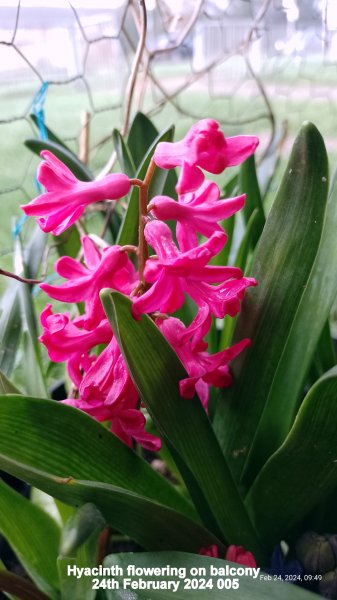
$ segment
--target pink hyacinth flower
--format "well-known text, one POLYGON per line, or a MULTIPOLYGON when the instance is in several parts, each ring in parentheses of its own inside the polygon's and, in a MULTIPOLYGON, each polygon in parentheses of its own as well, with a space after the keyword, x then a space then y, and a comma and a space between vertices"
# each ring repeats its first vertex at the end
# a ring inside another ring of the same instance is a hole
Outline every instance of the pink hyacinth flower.
POLYGON ((259 142, 256 136, 238 136, 226 138, 220 129, 217 121, 210 119, 203 119, 192 126, 184 138, 177 143, 163 142, 159 143, 154 154, 154 160, 157 166, 168 169, 180 166, 181 170, 176 190, 181 194, 193 191, 199 187, 205 178, 201 169, 214 174, 220 174, 226 167, 238 165, 253 154, 259 142))
POLYGON ((166 196, 157 196, 152 199, 148 207, 158 219, 165 220, 178 220, 176 233, 180 248, 184 251, 196 246, 198 242, 196 232, 200 233, 206 237, 210 237, 215 231, 223 231, 218 222, 230 217, 244 206, 245 198, 245 194, 236 197, 223 200, 219 200, 220 196, 220 191, 218 186, 214 183, 209 181, 205 181, 198 190, 187 194, 179 195, 178 202, 166 196))
POLYGON ((139 444, 146 449, 153 452, 159 451, 161 447, 161 439, 145 431, 146 418, 140 410, 130 409, 126 409, 117 414, 116 415, 112 422, 111 430, 128 446, 132 446, 132 438, 139 444))
POLYGON ((139 395, 132 381, 115 338, 113 338, 108 345, 97 358, 88 363, 88 370, 84 375, 79 387, 80 398, 75 400, 68 400, 64 402, 80 409, 100 421, 111 421, 111 430, 125 443, 131 447, 133 439, 146 448, 152 450, 160 450, 161 443, 160 439, 144 431, 145 417, 138 409, 139 395))
MULTIPOLYGON (((251 552, 247 551, 241 546, 230 545, 227 549, 224 559, 231 562, 244 565, 248 567, 256 568, 257 564, 255 558, 251 552)), ((198 554, 215 558, 219 558, 219 548, 214 544, 208 547, 202 548, 199 550, 198 554)))
POLYGON ((86 182, 79 181, 65 165, 49 151, 45 150, 40 153, 45 160, 39 165, 37 177, 38 181, 46 188, 47 192, 39 196, 26 205, 20 206, 26 215, 38 217, 37 221, 41 229, 45 232, 50 232, 55 235, 59 235, 74 223, 83 213, 87 205, 98 201, 118 199, 128 194, 131 185, 128 177, 121 173, 109 175, 98 181, 86 182))
POLYGON ((111 327, 107 319, 102 320, 95 329, 90 331, 83 329, 76 325, 76 319, 71 321, 69 314, 53 314, 51 305, 49 303, 43 311, 40 318, 44 330, 39 339, 46 347, 48 352, 49 358, 55 362, 60 362, 68 360, 74 354, 85 354, 95 346, 104 343, 108 343, 112 337, 112 332, 111 327))
POLYGON ((177 354, 185 368, 189 376, 179 382, 179 388, 181 396, 186 399, 191 399, 197 393, 206 411, 208 407, 210 385, 220 388, 229 386, 232 382, 232 377, 229 368, 228 363, 240 354, 244 349, 250 345, 250 339, 244 339, 231 347, 212 355, 208 354, 206 350, 207 346, 200 338, 200 333, 196 330, 199 323, 202 328, 205 321, 205 315, 196 318, 196 323, 192 323, 190 327, 186 328, 184 324, 178 319, 172 317, 158 322, 158 326, 165 337, 177 354), (193 339, 197 335, 197 340, 193 339))
POLYGON ((185 298, 183 294, 187 293, 195 302, 199 306, 207 305, 214 316, 222 318, 227 314, 234 316, 240 310, 240 302, 247 287, 256 284, 255 280, 251 278, 244 278, 240 269, 233 267, 224 267, 207 265, 211 258, 221 250, 227 238, 224 232, 216 231, 206 242, 181 254, 172 239, 172 234, 168 226, 160 221, 152 221, 145 226, 145 236, 149 244, 156 250, 157 258, 149 258, 145 265, 144 275, 146 282, 154 284, 142 295, 134 298, 133 307, 133 314, 136 319, 143 313, 149 313, 157 311, 165 313, 173 313, 183 305, 185 298), (217 282, 222 282, 218 286, 210 285, 217 282))
POLYGON ((219 558, 219 550, 217 546, 218 545, 213 544, 208 547, 204 547, 199 550, 198 554, 214 558, 219 558))
POLYGON ((251 552, 247 551, 241 546, 230 545, 227 549, 226 555, 225 556, 225 560, 236 563, 244 565, 248 567, 256 568, 257 564, 255 558, 251 552))
POLYGON ((112 288, 126 294, 130 294, 134 286, 136 276, 134 267, 125 251, 118 245, 104 249, 102 255, 98 250, 93 241, 87 236, 83 236, 82 241, 86 266, 71 257, 61 257, 55 264, 55 268, 58 274, 68 280, 63 284, 56 286, 45 283, 40 284, 41 289, 52 298, 65 302, 85 302, 86 310, 86 316, 82 319, 86 324, 86 328, 94 327, 100 323, 105 317, 99 294, 102 288, 112 288))

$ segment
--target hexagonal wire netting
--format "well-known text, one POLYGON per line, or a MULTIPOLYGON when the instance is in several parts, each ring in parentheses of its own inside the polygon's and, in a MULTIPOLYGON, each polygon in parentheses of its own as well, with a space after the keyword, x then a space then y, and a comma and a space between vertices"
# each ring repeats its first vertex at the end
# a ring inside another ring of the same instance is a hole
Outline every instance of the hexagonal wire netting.
POLYGON ((333 134, 336 117, 337 8, 334 0, 150 0, 140 2, 136 0, 52 0, 47 3, 37 0, 0 0, 0 148, 1 158, 0 207, 2 247, 1 260, 5 260, 12 247, 11 231, 13 216, 20 215, 19 204, 36 196, 35 172, 38 161, 24 145, 25 138, 43 135, 44 122, 62 138, 100 176, 114 166, 114 151, 111 134, 115 126, 126 134, 133 115, 140 109, 152 118, 160 129, 173 121, 181 135, 195 119, 213 116, 222 123, 226 133, 258 133, 261 139, 261 153, 265 152, 270 143, 282 144, 286 155, 291 141, 284 143, 286 128, 290 141, 303 118, 314 120, 326 138, 332 157, 337 150, 333 134), (39 131, 29 116, 34 111, 40 117, 39 131), (147 20, 146 41, 142 42, 147 20))

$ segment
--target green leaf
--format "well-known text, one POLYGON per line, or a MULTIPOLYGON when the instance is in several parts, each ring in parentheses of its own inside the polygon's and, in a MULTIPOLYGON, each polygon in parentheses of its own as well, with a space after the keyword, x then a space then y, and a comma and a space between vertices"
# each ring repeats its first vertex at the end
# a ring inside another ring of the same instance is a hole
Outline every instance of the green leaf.
POLYGON ((149 148, 153 143, 156 138, 158 138, 159 133, 151 121, 142 113, 138 111, 133 121, 129 133, 127 143, 134 164, 137 170, 139 168, 149 148))
MULTIPOLYGON (((134 187, 130 195, 128 208, 125 214, 117 240, 117 244, 122 245, 130 244, 134 245, 138 245, 138 231, 139 209, 138 197, 139 193, 138 188, 134 187)), ((174 133, 174 127, 170 127, 157 137, 150 148, 147 153, 136 175, 137 178, 143 180, 145 176, 156 147, 159 142, 166 141, 172 141, 174 133)), ((168 176, 169 171, 160 169, 156 169, 151 182, 149 193, 149 198, 162 193, 168 176)))
MULTIPOLYGON (((74 155, 75 158, 77 158, 76 156, 71 150, 64 142, 64 141, 55 134, 49 127, 44 124, 44 127, 46 131, 48 136, 48 140, 56 143, 60 146, 61 146, 69 152, 74 155)), ((38 120, 35 114, 30 114, 29 116, 36 126, 38 127, 38 120)))
POLYGON ((0 351, 0 369, 6 376, 10 375, 14 367, 16 354, 18 349, 21 336, 20 301, 18 291, 20 284, 14 280, 9 283, 1 302, 0 333, 1 346, 0 351))
MULTIPOLYGON (((34 302, 32 296, 32 287, 26 284, 20 282, 18 290, 20 302, 21 316, 22 342, 24 356, 23 367, 25 375, 25 387, 27 392, 40 397, 46 397, 48 393, 45 378, 44 378, 40 344, 38 340, 38 329, 34 302)), ((17 237, 15 247, 15 259, 18 265, 22 265, 22 272, 26 277, 28 274, 26 265, 23 261, 23 252, 19 238, 17 237)))
POLYGON ((35 154, 40 155, 41 150, 48 150, 51 152, 66 165, 79 180, 84 181, 92 181, 94 177, 90 170, 70 151, 54 141, 36 139, 28 139, 24 142, 25 146, 35 154))
POLYGON ((38 507, 8 486, 0 478, 0 531, 6 539, 31 578, 38 587, 52 598, 56 597, 55 590, 59 586, 57 567, 56 562, 60 537, 60 531, 53 519, 38 507))
POLYGON ((87 503, 80 507, 73 516, 72 515, 63 528, 60 549, 60 553, 63 557, 75 555, 78 548, 84 544, 93 533, 102 531, 106 524, 106 523, 100 512, 95 505, 91 503, 87 503))
POLYGON ((194 510, 186 500, 161 476, 157 473, 142 459, 103 426, 81 411, 61 403, 48 400, 29 398, 21 396, 0 396, 0 448, 2 469, 6 470, 7 460, 11 467, 17 464, 32 470, 37 469, 62 479, 72 477, 78 479, 104 482, 124 488, 172 507, 194 518, 194 510))
POLYGON ((57 236, 53 236, 53 238, 57 252, 59 256, 69 256, 73 258, 77 257, 81 247, 80 235, 78 230, 76 226, 72 225, 69 229, 57 236))
MULTIPOLYGON (((0 338, 1 342, 0 357, 0 368, 8 377, 14 368, 16 355, 21 337, 22 330, 20 304, 20 291, 21 285, 16 281, 12 280, 9 284, 2 299, 0 309, 1 314, 0 321, 0 338)), ((36 278, 40 265, 47 237, 37 226, 29 243, 24 250, 24 259, 26 266, 26 276, 32 278, 36 278)), ((17 258, 18 248, 18 243, 15 254, 17 258)), ((22 259, 20 249, 20 263, 22 259)))
MULTIPOLYGON (((259 553, 259 544, 229 471, 206 414, 198 398, 186 401, 179 395, 179 380, 186 378, 186 373, 181 363, 172 349, 152 320, 145 314, 138 322, 131 316, 131 301, 121 294, 104 290, 101 294, 102 302, 134 381, 147 408, 158 430, 184 463, 186 468, 193 477, 193 487, 189 490, 193 494, 197 483, 200 498, 204 497, 208 505, 209 517, 204 511, 201 516, 208 527, 211 520, 215 521, 224 538, 232 543, 241 543, 259 553)), ((191 482, 189 477, 184 479, 187 486, 191 482)), ((185 474, 185 468, 182 472, 183 479, 185 474)))
POLYGON ((171 596, 178 600, 189 598, 200 600, 224 600, 271 600, 315 600, 318 596, 289 583, 274 581, 272 577, 264 574, 249 576, 242 576, 238 578, 239 588, 220 588, 226 578, 228 583, 233 582, 236 577, 231 577, 212 575, 212 572, 223 573, 226 568, 236 568, 240 566, 223 560, 178 552, 162 552, 158 553, 111 554, 104 559, 104 566, 114 567, 116 572, 122 570, 123 574, 114 576, 120 588, 113 591, 105 590, 107 600, 149 600, 165 600, 171 596), (162 581, 179 581, 179 586, 176 592, 160 589, 137 590, 129 587, 123 590, 123 579, 130 579, 136 583, 140 580, 157 582, 162 581), (128 575, 128 566, 133 566, 137 569, 151 569, 158 568, 165 573, 164 569, 168 566, 177 570, 179 576, 156 575, 154 571, 151 575, 134 576, 128 575), (198 589, 187 589, 186 580, 195 578, 190 573, 192 569, 197 569, 206 574, 195 576, 199 581, 198 589), (201 589, 200 579, 212 581, 212 589, 207 588, 201 589))
POLYGON ((329 320, 327 320, 324 326, 319 339, 315 353, 314 359, 314 363, 318 372, 319 372, 320 376, 333 367, 337 362, 336 355, 330 330, 329 320))
MULTIPOLYGON (((214 423, 217 434, 235 475, 239 479, 248 455, 251 449, 250 469, 245 481, 251 481, 268 456, 280 445, 290 428, 305 375, 324 323, 327 318, 332 298, 335 294, 336 282, 327 272, 335 262, 336 246, 329 232, 322 235, 326 204, 328 171, 327 158, 323 141, 317 129, 311 123, 303 125, 295 142, 286 171, 257 248, 252 273, 260 284, 253 290, 249 290, 243 304, 235 334, 235 340, 247 337, 252 340, 252 346, 234 363, 235 381, 231 388, 224 394, 225 398, 218 403, 214 423)), ((332 214, 331 199, 329 207, 330 222, 326 219, 324 227, 335 230, 337 210, 332 214)))
POLYGON ((36 278, 39 271, 44 254, 47 242, 47 235, 36 225, 34 231, 31 236, 30 241, 27 246, 23 250, 23 257, 26 269, 26 276, 33 279, 36 278))
POLYGON ((16 386, 10 382, 4 374, 0 371, 0 395, 11 394, 19 394, 21 393, 16 386))
POLYGON ((335 367, 320 379, 311 389, 304 400, 291 430, 281 447, 269 459, 257 477, 247 497, 247 504, 255 524, 261 535, 271 546, 282 538, 337 486, 337 439, 336 432, 337 410, 337 368, 335 367))
POLYGON ((179 512, 156 501, 114 485, 97 481, 91 481, 76 479, 70 477, 62 478, 27 465, 0 456, 0 461, 8 472, 12 473, 61 500, 77 507, 87 503, 95 504, 109 524, 119 531, 126 534, 146 549, 153 550, 175 549, 194 552, 204 544, 208 545, 213 544, 219 545, 223 551, 224 547, 217 537, 201 525, 179 512))
POLYGON ((99 538, 106 522, 100 512, 94 504, 86 503, 68 521, 62 533, 61 550, 61 556, 58 560, 58 566, 61 585, 61 594, 62 600, 93 600, 96 596, 96 592, 93 588, 92 579, 88 577, 82 577, 79 579, 68 575, 68 566, 75 566, 79 568, 97 567, 98 549, 99 538))
POLYGON ((258 180, 257 178, 255 162, 255 156, 251 155, 240 167, 239 176, 239 186, 240 192, 246 194, 246 201, 243 210, 244 218, 247 225, 254 210, 257 210, 257 215, 251 241, 253 248, 257 244, 265 224, 265 217, 258 180))
POLYGON ((134 177, 136 173, 136 169, 131 153, 122 136, 118 130, 114 128, 112 135, 114 145, 118 160, 120 166, 122 171, 127 174, 130 178, 134 177))

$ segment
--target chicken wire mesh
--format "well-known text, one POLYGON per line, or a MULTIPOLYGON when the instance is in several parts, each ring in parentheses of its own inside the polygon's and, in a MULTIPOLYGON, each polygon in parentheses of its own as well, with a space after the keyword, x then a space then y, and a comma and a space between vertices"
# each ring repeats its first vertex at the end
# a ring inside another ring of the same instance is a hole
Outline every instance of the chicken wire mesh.
POLYGON ((2 258, 12 250, 11 233, 13 216, 20 214, 19 205, 36 195, 35 171, 38 161, 24 145, 25 138, 43 136, 44 122, 100 176, 111 168, 114 158, 112 131, 115 126, 125 134, 136 111, 141 110, 151 117, 160 129, 172 121, 181 135, 195 119, 213 116, 222 123, 226 134, 257 133, 260 137, 262 154, 272 141, 284 138, 286 120, 289 141, 283 145, 286 154, 291 140, 303 118, 313 120, 322 131, 332 156, 337 151, 335 138, 337 95, 337 8, 335 0, 148 0, 95 0, 51 0, 47 5, 40 0, 1 0, 0 5, 0 141, 1 163, 0 198, 1 235, 3 240, 2 258), (29 116, 33 111, 37 116, 38 130, 29 116))

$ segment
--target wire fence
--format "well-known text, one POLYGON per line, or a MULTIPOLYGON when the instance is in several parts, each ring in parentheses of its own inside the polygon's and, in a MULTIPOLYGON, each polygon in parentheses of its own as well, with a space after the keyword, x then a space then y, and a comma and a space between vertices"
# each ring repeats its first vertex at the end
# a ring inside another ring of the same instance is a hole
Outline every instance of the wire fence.
POLYGON ((284 147, 287 153, 292 138, 303 119, 314 120, 325 136, 332 157, 337 154, 336 130, 337 118, 337 8, 335 0, 127 0, 98 0, 94 3, 84 0, 57 0, 47 3, 37 0, 1 0, 0 7, 0 153, 1 162, 0 201, 1 235, 10 250, 11 217, 19 214, 19 205, 36 195, 35 173, 37 161, 24 146, 24 139, 42 134, 45 122, 100 176, 112 169, 114 161, 112 131, 115 126, 126 134, 134 114, 140 110, 153 118, 159 129, 174 121, 180 136, 195 119, 211 116, 220 120, 227 135, 238 133, 257 133, 261 139, 261 154, 277 136, 284 135, 287 126, 289 141, 284 147), (37 128, 29 117, 32 111, 36 115, 37 128))

